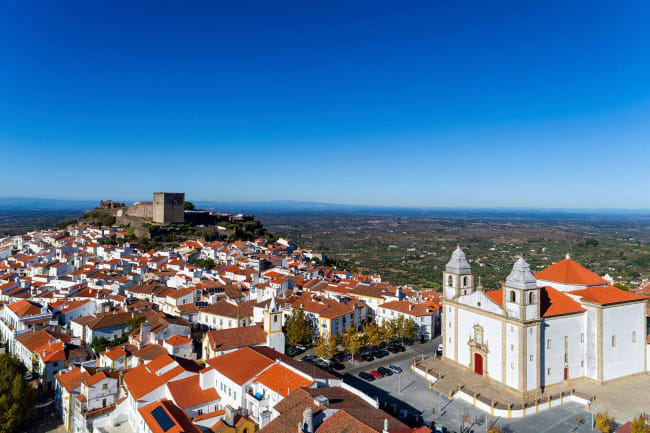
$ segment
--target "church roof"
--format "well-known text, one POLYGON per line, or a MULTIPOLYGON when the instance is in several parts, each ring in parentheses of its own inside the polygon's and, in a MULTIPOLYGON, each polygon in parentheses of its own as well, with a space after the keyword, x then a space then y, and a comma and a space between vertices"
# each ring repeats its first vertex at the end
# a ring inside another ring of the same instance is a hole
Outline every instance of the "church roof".
POLYGON ((536 279, 566 284, 585 285, 585 286, 594 285, 608 285, 607 281, 588 269, 569 258, 567 258, 550 266, 535 274, 536 279))
POLYGON ((506 286, 508 287, 520 289, 533 289, 537 288, 537 283, 535 278, 531 272, 528 264, 521 256, 515 263, 510 273, 506 279, 506 286))
POLYGON ((552 287, 548 286, 540 288, 540 315, 545 318, 550 317, 563 315, 587 311, 576 301, 564 293, 559 291, 552 287))
POLYGON ((616 303, 636 301, 647 300, 649 297, 625 291, 624 291, 612 286, 600 286, 596 287, 592 287, 580 290, 575 290, 568 293, 581 297, 582 301, 592 302, 604 305, 616 303))
POLYGON ((462 249, 458 246, 452 255, 450 259, 445 268, 446 272, 458 274, 467 274, 471 273, 471 268, 462 249))

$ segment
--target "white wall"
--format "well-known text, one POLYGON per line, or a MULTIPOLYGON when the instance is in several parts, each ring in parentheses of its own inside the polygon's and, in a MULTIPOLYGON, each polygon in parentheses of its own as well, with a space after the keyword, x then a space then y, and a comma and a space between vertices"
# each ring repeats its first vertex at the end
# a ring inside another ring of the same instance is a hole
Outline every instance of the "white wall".
POLYGON ((646 344, 645 339, 645 307, 644 303, 637 303, 607 308, 603 309, 603 380, 606 381, 644 371, 644 352, 646 344), (616 339, 616 346, 612 347, 612 339, 615 335, 616 339), (633 333, 636 333, 636 342, 633 342, 633 333))
POLYGON ((569 379, 584 376, 584 367, 581 363, 584 359, 585 343, 581 341, 581 334, 584 333, 585 314, 546 319, 542 325, 542 340, 541 381, 542 387, 564 381, 565 347, 568 349, 568 369, 569 379), (551 339, 551 349, 548 349, 548 339, 551 339), (569 339, 565 346, 565 337, 569 339))

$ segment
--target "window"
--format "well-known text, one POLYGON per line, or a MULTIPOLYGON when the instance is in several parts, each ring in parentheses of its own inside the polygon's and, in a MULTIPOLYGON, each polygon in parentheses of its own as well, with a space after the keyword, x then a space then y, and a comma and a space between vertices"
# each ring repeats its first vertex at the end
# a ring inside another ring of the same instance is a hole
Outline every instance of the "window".
POLYGON ((584 360, 581 360, 581 367, 584 367, 584 360))
POLYGON ((547 342, 547 349, 551 349, 551 339, 548 339, 547 342))
POLYGON ((568 336, 565 336, 565 337, 564 341, 566 346, 568 343, 568 336))
POLYGON ((511 369, 514 369, 514 363, 511 363, 511 369))
POLYGON ((106 383, 105 383, 102 385, 102 389, 105 390, 109 389, 108 388, 108 384, 106 383))
POLYGON ((529 295, 528 303, 530 304, 534 304, 534 293, 532 292, 530 292, 529 295))
POLYGON ((529 357, 529 361, 533 361, 533 355, 530 355, 529 357))
POLYGON ((453 327, 452 326, 452 322, 449 322, 449 328, 453 327))
POLYGON ((453 286, 453 277, 450 275, 448 278, 448 286, 451 286, 449 287, 453 286))
POLYGON ((516 302, 516 296, 515 291, 510 291, 510 302, 516 302))
POLYGON ((584 333, 582 333, 581 336, 581 343, 584 343, 584 333))
POLYGON ((511 351, 514 351, 514 344, 511 344, 511 351))
POLYGON ((463 287, 467 287, 468 285, 468 277, 463 277, 463 287))
POLYGON ((550 376, 551 374, 551 370, 549 367, 547 370, 547 375, 550 376))
POLYGON ((616 347, 616 337, 614 334, 612 337, 612 347, 616 347))
POLYGON ((274 322, 277 322, 278 321, 278 317, 276 314, 274 317, 274 322))
POLYGON ((633 331, 632 336, 632 342, 635 343, 637 342, 637 335, 636 331, 633 331))

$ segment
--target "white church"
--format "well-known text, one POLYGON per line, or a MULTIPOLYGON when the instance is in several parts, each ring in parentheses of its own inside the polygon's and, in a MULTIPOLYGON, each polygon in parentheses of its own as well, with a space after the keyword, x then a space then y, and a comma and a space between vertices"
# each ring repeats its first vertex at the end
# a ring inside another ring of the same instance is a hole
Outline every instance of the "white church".
POLYGON ((601 383, 625 376, 647 372, 649 346, 646 341, 645 297, 618 289, 599 276, 573 261, 569 257, 533 275, 526 261, 522 257, 516 261, 501 290, 485 291, 480 285, 474 289, 474 277, 464 253, 459 247, 454 252, 443 274, 444 282, 442 333, 444 357, 475 373, 505 385, 525 397, 541 391, 544 387, 568 380, 581 378, 601 383))

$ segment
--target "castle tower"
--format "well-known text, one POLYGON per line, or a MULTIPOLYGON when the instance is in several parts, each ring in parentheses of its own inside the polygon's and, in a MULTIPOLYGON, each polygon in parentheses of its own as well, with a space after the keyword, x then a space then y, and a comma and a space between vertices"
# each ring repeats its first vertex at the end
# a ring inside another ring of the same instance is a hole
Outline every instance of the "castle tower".
POLYGON ((184 223, 184 201, 185 197, 184 193, 153 192, 153 218, 154 222, 163 224, 178 223, 184 223))
POLYGON ((266 340, 267 345, 280 353, 284 353, 285 345, 285 336, 282 329, 282 313, 278 307, 274 296, 264 311, 264 330, 267 335, 266 340))
POLYGON ((521 256, 516 262, 506 280, 503 292, 503 304, 509 317, 527 321, 539 319, 540 315, 539 305, 540 297, 540 290, 527 262, 521 256))
POLYGON ((462 249, 458 246, 453 253, 451 258, 447 264, 443 273, 443 288, 445 299, 453 299, 457 296, 471 294, 473 285, 473 276, 471 272, 471 268, 462 249))

